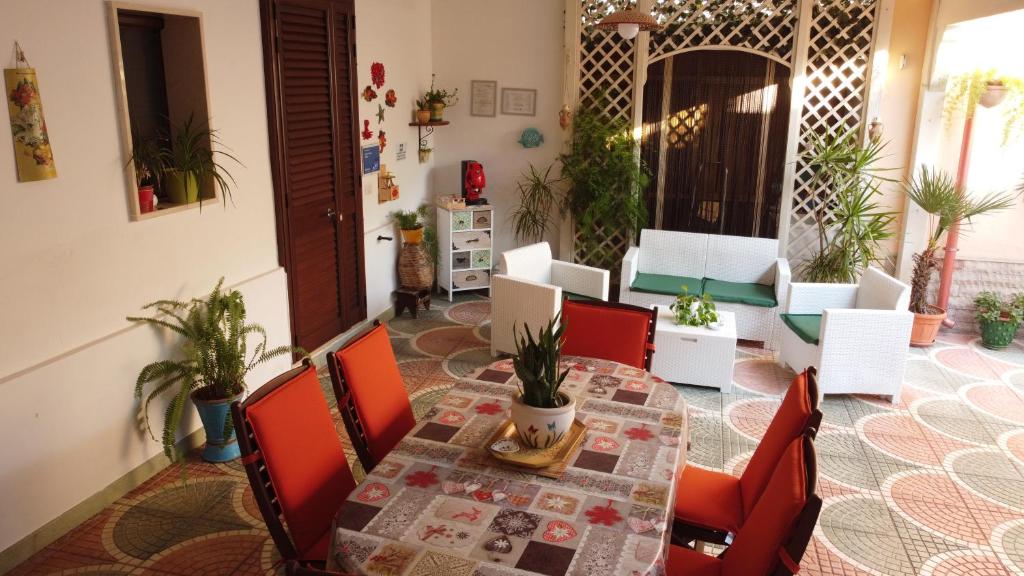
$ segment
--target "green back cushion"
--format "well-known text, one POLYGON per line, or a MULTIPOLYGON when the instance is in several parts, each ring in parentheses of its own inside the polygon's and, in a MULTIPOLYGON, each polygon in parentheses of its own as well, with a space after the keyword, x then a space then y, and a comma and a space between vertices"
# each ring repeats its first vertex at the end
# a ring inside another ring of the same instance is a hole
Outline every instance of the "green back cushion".
POLYGON ((821 318, 821 314, 781 314, 782 321, 798 336, 805 342, 816 345, 819 345, 821 318))
POLYGON ((689 295, 702 295, 703 279, 678 276, 642 273, 638 273, 630 287, 632 291, 678 296, 682 291, 683 285, 687 286, 689 295))
POLYGON ((563 298, 567 299, 571 301, 598 301, 599 299, 594 298, 584 295, 566 291, 563 291, 563 298))
POLYGON ((774 307, 778 305, 775 295, 774 286, 751 283, 738 283, 709 279, 705 279, 703 289, 705 293, 710 294, 715 302, 738 303, 761 307, 774 307))

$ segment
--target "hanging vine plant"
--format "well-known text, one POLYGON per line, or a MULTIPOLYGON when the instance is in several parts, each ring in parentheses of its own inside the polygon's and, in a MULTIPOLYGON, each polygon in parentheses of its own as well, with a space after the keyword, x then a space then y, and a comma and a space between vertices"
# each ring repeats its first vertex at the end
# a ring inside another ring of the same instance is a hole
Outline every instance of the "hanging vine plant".
POLYGON ((994 70, 977 70, 973 72, 950 77, 947 82, 943 110, 944 116, 948 126, 961 112, 966 116, 973 116, 979 104, 986 108, 1002 104, 1004 109, 1004 122, 1003 141, 1004 145, 1021 136, 1024 131, 1024 79, 999 74, 994 70))

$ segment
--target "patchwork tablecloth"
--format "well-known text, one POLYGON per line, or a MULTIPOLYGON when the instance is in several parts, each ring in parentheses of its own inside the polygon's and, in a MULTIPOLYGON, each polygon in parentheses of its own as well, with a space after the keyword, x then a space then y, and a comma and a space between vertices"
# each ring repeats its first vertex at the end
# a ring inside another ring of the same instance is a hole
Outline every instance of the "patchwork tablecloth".
POLYGON ((359 574, 386 575, 490 575, 534 573, 558 576, 569 574, 582 576, 663 574, 668 545, 676 472, 685 462, 686 428, 684 399, 672 386, 642 370, 603 360, 567 357, 563 361, 571 370, 562 388, 577 399, 577 419, 587 424, 586 438, 560 479, 545 478, 495 461, 485 450, 486 442, 507 417, 511 397, 518 391, 511 360, 501 360, 459 381, 349 496, 337 514, 329 562, 333 569, 359 574))

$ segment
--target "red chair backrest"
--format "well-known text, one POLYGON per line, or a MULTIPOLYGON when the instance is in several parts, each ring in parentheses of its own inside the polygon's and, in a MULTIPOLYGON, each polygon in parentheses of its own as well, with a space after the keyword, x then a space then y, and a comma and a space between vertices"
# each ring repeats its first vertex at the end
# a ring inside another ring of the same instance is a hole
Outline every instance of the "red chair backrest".
MULTIPOLYGON (((742 528, 723 557, 721 576, 766 576, 774 572, 780 564, 788 566, 787 571, 798 567, 800 558, 792 558, 791 548, 786 547, 809 503, 816 499, 814 495, 817 473, 811 431, 791 441, 781 454, 760 499, 746 519, 742 528)), ((812 529, 821 500, 815 500, 819 504, 811 524, 812 529)))
POLYGON ((279 376, 256 391, 245 401, 231 405, 244 464, 258 504, 279 549, 285 558, 304 557, 331 527, 334 514, 356 485, 346 459, 342 444, 335 427, 315 369, 307 360, 304 365, 279 376), (282 528, 281 515, 291 536, 290 542, 282 528))
POLYGON ((649 370, 654 348, 654 335, 657 319, 657 308, 651 309, 623 304, 600 302, 581 302, 566 300, 562 304, 561 320, 565 327, 562 354, 597 358, 614 361, 638 368, 649 370))
POLYGON ((347 344, 336 352, 328 354, 328 364, 341 412, 353 444, 366 470, 371 470, 416 424, 403 380, 385 327, 378 322, 370 331, 347 344))
POLYGON ((795 438, 800 437, 808 427, 817 428, 821 414, 817 409, 818 395, 816 383, 816 375, 813 368, 809 368, 795 377, 777 412, 752 456, 740 479, 740 488, 744 514, 747 519, 761 496, 781 455, 795 438))

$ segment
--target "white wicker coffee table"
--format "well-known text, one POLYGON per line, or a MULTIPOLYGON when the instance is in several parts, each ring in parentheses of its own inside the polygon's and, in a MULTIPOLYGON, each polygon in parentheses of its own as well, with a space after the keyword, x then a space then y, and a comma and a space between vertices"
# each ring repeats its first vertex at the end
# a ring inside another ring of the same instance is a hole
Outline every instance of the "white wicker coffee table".
POLYGON ((675 323, 674 316, 669 310, 660 310, 655 337, 656 348, 651 369, 652 373, 670 382, 719 388, 724 393, 731 393, 737 338, 735 316, 730 312, 718 311, 722 326, 716 330, 703 327, 680 326, 675 323))

